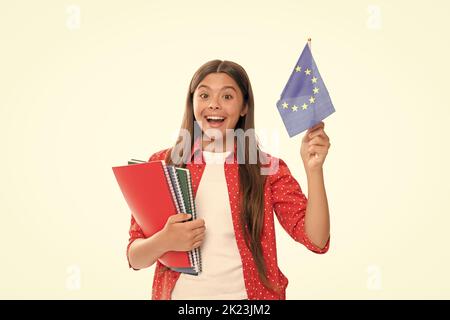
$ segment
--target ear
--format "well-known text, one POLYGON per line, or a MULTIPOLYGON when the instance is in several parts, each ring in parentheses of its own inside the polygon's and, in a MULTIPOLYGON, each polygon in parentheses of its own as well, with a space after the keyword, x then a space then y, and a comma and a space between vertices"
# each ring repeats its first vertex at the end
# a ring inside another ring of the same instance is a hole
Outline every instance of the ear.
POLYGON ((245 105, 245 106, 240 113, 241 118, 242 117, 246 115, 248 111, 248 105, 245 105))

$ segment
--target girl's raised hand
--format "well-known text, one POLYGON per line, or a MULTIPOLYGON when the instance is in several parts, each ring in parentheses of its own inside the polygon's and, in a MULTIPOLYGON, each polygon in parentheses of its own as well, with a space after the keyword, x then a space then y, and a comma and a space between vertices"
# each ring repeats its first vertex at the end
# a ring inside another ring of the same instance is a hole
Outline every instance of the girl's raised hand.
POLYGON ((322 169, 324 162, 331 144, 330 145, 329 139, 324 130, 324 122, 322 121, 313 127, 307 130, 302 140, 300 153, 307 173, 322 169))

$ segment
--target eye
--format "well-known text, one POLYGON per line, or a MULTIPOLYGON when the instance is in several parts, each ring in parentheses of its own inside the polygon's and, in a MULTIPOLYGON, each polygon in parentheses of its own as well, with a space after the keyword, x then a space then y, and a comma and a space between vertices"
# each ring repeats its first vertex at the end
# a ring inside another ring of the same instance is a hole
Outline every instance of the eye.
POLYGON ((228 94, 223 97, 231 97, 229 99, 225 98, 228 100, 232 99, 233 98, 232 95, 231 95, 228 94))
POLYGON ((206 93, 202 93, 199 95, 202 99, 206 99, 208 95, 206 93))

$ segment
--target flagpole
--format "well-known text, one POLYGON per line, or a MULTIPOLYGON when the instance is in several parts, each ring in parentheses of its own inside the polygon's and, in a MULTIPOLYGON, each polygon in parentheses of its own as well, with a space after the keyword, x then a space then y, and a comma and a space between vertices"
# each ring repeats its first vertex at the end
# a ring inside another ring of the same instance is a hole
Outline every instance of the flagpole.
MULTIPOLYGON (((311 50, 311 38, 308 38, 307 42, 308 44, 309 49, 311 50)), ((316 153, 315 152, 315 157, 318 158, 318 154, 316 153)))

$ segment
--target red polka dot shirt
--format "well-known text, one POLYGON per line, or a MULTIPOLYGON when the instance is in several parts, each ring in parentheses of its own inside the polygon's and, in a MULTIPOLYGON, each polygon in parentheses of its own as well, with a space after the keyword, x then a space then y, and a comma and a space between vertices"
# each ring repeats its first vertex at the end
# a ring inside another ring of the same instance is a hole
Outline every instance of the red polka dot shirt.
MULTIPOLYGON (((288 280, 278 267, 274 221, 274 211, 281 225, 294 240, 302 244, 311 251, 318 254, 322 254, 328 251, 330 243, 329 238, 324 248, 320 248, 313 244, 305 232, 305 214, 308 201, 297 181, 291 174, 289 169, 284 161, 270 156, 270 164, 278 162, 278 166, 272 166, 276 169, 267 176, 264 191, 265 202, 264 207, 264 226, 262 231, 261 242, 269 281, 281 289, 274 291, 264 286, 259 278, 256 266, 250 250, 247 248, 239 222, 240 207, 239 198, 239 183, 238 164, 236 160, 236 151, 229 156, 235 157, 232 163, 225 162, 224 167, 228 190, 233 224, 238 248, 242 261, 244 281, 249 300, 284 300, 288 280)), ((157 260, 153 279, 152 294, 152 299, 159 300, 170 300, 172 291, 181 273, 170 270, 157 260)), ((200 157, 200 161, 195 160, 185 166, 191 171, 194 194, 196 193, 205 165, 202 160, 201 151, 198 144, 193 149, 193 157, 200 157)), ((144 233, 131 215, 131 225, 129 231, 129 242, 127 248, 127 258, 130 245, 138 238, 144 238, 144 233)), ((166 149, 153 154, 148 161, 164 159, 166 154, 170 149, 166 149)))

